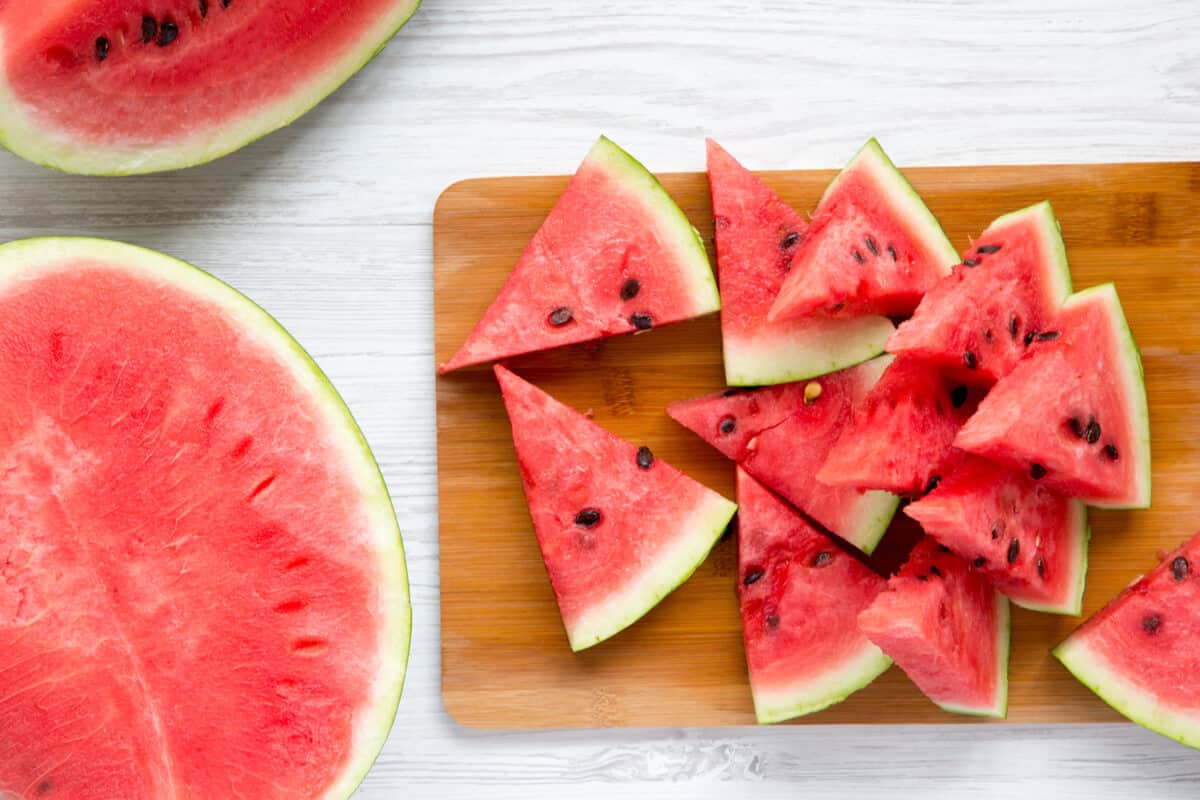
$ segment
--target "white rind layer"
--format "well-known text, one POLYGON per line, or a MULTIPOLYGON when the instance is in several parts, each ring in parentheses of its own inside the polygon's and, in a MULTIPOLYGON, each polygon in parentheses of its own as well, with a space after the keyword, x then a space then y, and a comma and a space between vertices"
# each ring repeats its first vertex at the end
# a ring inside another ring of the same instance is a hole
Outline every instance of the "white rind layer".
POLYGON ((867 316, 849 319, 836 326, 814 326, 812 330, 797 330, 785 323, 776 328, 764 328, 746 340, 725 334, 723 342, 726 383, 730 386, 763 386, 809 379, 850 367, 880 355, 895 328, 886 317, 867 316))
POLYGON ((793 685, 765 687, 751 685, 757 721, 761 724, 770 724, 813 713, 840 702, 872 682, 892 665, 892 661, 875 645, 864 639, 864 645, 854 656, 831 666, 824 674, 797 682, 793 685))

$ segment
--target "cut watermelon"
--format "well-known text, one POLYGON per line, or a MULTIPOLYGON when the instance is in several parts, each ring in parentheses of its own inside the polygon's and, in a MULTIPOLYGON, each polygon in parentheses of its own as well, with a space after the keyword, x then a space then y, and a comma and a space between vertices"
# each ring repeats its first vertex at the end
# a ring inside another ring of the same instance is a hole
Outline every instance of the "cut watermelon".
POLYGON ((945 461, 950 456, 955 435, 979 403, 977 392, 959 383, 946 380, 937 368, 928 363, 899 358, 892 363, 861 404, 855 408, 852 420, 841 433, 816 476, 818 481, 829 486, 884 490, 898 494, 914 496, 928 491, 946 471, 945 461))
POLYGON ((1045 330, 1071 292, 1071 280, 1059 227, 1049 202, 1043 202, 996 219, 965 254, 962 263, 923 298, 912 318, 902 324, 888 342, 888 352, 929 361, 965 381, 989 384, 1009 373, 1026 351, 1025 334, 1045 330))
POLYGON ((1018 605, 1038 611, 1076 615, 1080 613, 1087 568, 1088 524, 1084 504, 1062 497, 1021 472, 969 455, 929 494, 904 508, 905 513, 920 522, 924 530, 978 568, 993 585, 1018 605))
POLYGON ((814 477, 831 446, 850 419, 852 410, 878 379, 889 358, 885 357, 811 381, 747 390, 735 389, 673 404, 667 410, 670 415, 829 530, 869 554, 886 531, 898 505, 898 497, 882 492, 862 492, 852 489, 832 489, 817 482, 814 477))
POLYGON ((1130 720, 1189 746, 1200 749, 1200 654, 1196 646, 1200 633, 1200 534, 1169 555, 1155 570, 1135 582, 1055 649, 1054 655, 1084 684, 1130 720))
POLYGON ((738 585, 748 669, 758 722, 771 723, 818 711, 842 700, 875 680, 892 662, 857 629, 857 614, 871 604, 886 582, 813 527, 739 467, 737 474, 739 564, 738 585))
POLYGON ((949 272, 959 258, 931 211, 874 139, 870 140, 825 191, 803 242, 792 260, 792 268, 767 316, 772 321, 806 317, 818 312, 844 316, 868 314, 903 316, 911 314, 924 294, 949 272))
POLYGON ((1113 284, 1105 284, 1071 295, 1050 330, 1027 333, 1031 351, 1008 376, 997 383, 955 439, 956 446, 1025 471, 1051 489, 1100 507, 1143 508, 1150 505, 1150 445, 1148 415, 1141 362, 1113 284))
POLYGON ((533 524, 572 650, 579 651, 611 637, 639 619, 696 570, 726 528, 737 506, 657 458, 645 447, 640 448, 612 434, 498 364, 494 367, 511 423, 516 453, 533 524))
POLYGON ((607 138, 600 137, 525 250, 502 289, 459 351, 439 369, 440 373, 526 353, 638 331, 715 312, 721 306, 703 242, 670 196, 644 167, 607 138))
POLYGON ((0 435, 2 515, 0 526, 0 797, 147 800, 178 797, 345 798, 357 786, 389 733, 406 665, 411 618, 403 552, 386 486, 349 412, 313 362, 273 319, 231 288, 180 261, 127 245, 84 239, 41 239, 0 246, 0 435))
POLYGON ((899 665, 927 697, 948 712, 984 716, 1005 717, 1007 709, 1007 678, 1010 626, 1009 601, 994 590, 983 576, 929 536, 920 541, 899 573, 888 581, 888 588, 858 618, 862 631, 899 665))
POLYGON ((172 169, 199 164, 225 154, 297 119, 364 66, 414 13, 420 0, 158 0, 144 5, 117 0, 18 0, 0 4, 0 143, 26 159, 61 170, 94 174, 126 174, 172 169))
POLYGON ((746 169, 710 138, 707 142, 707 163, 716 233, 715 240, 722 307, 721 318, 726 383, 731 386, 766 385, 806 379, 849 367, 880 354, 894 327, 885 317, 869 316, 847 319, 820 317, 771 323, 765 317, 791 267, 791 259, 803 240, 808 223, 765 184, 746 169))

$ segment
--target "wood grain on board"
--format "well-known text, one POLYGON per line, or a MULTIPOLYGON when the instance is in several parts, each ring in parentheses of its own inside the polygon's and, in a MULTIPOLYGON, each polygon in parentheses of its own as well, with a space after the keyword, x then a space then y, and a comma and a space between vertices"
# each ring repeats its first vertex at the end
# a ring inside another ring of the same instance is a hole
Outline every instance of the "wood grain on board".
MULTIPOLYGON (((609 641, 576 655, 568 648, 526 509, 503 404, 489 367, 439 377, 437 393, 443 699, 451 715, 463 725, 485 728, 557 728, 623 726, 700 726, 754 724, 735 595, 736 541, 721 541, 695 575, 634 626, 609 641)), ((1144 362, 1151 415, 1154 505, 1148 511, 1091 511, 1092 545, 1084 614, 1090 614, 1190 533, 1200 518, 1193 510, 1200 449, 1200 330, 1195 313, 1200 303, 1200 163, 906 169, 906 173, 960 250, 996 216, 1047 197, 1052 201, 1062 226, 1076 289, 1115 280, 1144 362)), ((513 359, 512 369, 576 409, 591 410, 597 423, 640 444, 732 499, 733 465, 664 414, 666 404, 723 387, 718 318, 714 316, 647 332, 513 359)), ((444 363, 465 339, 565 185, 566 177, 477 179, 456 183, 441 195, 434 218, 436 359, 444 363)), ((1120 718, 1054 661, 1048 653, 1080 620, 1014 609, 1009 722, 1100 722, 1120 718)), ((799 721, 809 723, 911 723, 960 721, 927 702, 897 667, 843 703, 799 721)), ((713 225, 705 175, 696 173, 663 175, 662 181, 710 245, 713 225)), ((760 173, 783 198, 802 210, 813 208, 832 170, 760 173)))

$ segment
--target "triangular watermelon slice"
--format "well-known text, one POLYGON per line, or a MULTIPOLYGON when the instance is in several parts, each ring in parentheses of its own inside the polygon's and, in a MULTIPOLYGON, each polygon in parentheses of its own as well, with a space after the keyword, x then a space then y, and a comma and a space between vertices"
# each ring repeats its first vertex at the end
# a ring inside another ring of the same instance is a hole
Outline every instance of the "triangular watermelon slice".
POLYGON ((703 242, 672 198, 642 165, 606 137, 600 137, 537 232, 500 291, 459 351, 438 369, 440 373, 521 354, 647 329, 718 311, 720 302, 703 242))
POLYGON ((877 315, 838 320, 822 316, 771 323, 765 318, 791 267, 791 259, 801 246, 809 223, 713 140, 707 142, 707 164, 715 225, 715 240, 722 307, 721 318, 726 383, 732 386, 777 384, 826 374, 861 362, 880 354, 893 329, 891 321, 877 315))
POLYGON ((1026 334, 1045 330, 1071 292, 1071 280, 1059 227, 1049 202, 1043 202, 996 219, 964 255, 962 263, 925 295, 912 318, 901 324, 888 343, 888 352, 931 361, 962 380, 990 384, 1007 374, 1027 350, 1026 334))
POLYGON ((1148 412, 1140 357, 1129 330, 1114 285, 1105 284, 1071 295, 1050 330, 1031 333, 1030 353, 994 387, 955 439, 955 446, 1025 471, 1051 489, 1100 507, 1143 508, 1150 505, 1150 446, 1148 412))
POLYGON ((1075 615, 1080 613, 1087 568, 1088 526, 1086 508, 1082 503, 1059 496, 1022 472, 968 455, 932 492, 903 509, 907 515, 919 521, 923 529, 981 571, 996 588, 1020 606, 1044 612, 1075 615))
POLYGON ((819 484, 814 477, 828 451, 851 418, 852 411, 878 379, 889 358, 882 358, 813 380, 747 390, 733 389, 670 405, 666 412, 830 531, 869 554, 886 531, 898 505, 898 497, 882 492, 860 492, 852 488, 836 489, 819 484))
POLYGON ((923 693, 947 712, 1004 718, 1007 710, 1007 677, 1010 635, 1010 613, 1008 599, 994 590, 983 576, 929 536, 920 540, 900 572, 889 580, 887 589, 858 618, 860 629, 901 667, 923 693))
POLYGON ((737 470, 739 548, 738 589, 742 616, 747 663, 757 719, 761 723, 772 723, 817 711, 842 700, 868 684, 888 668, 892 662, 857 629, 857 617, 883 589, 886 581, 811 525, 741 469, 737 470))
POLYGON ((903 174, 893 164, 875 139, 871 139, 827 188, 813 216, 805 241, 792 260, 792 268, 767 317, 773 321, 809 316, 816 312, 846 316, 869 314, 903 316, 911 314, 924 294, 949 272, 959 258, 939 224, 903 174))
POLYGON ((728 526, 737 506, 657 458, 645 447, 640 448, 612 434, 498 364, 493 368, 502 390, 531 517, 572 650, 579 651, 607 639, 635 622, 693 573, 728 526))
POLYGON ((856 406, 852 420, 841 433, 816 476, 821 483, 838 488, 876 489, 915 497, 931 489, 946 471, 944 462, 952 455, 952 440, 978 404, 978 393, 963 384, 946 379, 936 367, 925 362, 897 357, 860 405, 856 406))

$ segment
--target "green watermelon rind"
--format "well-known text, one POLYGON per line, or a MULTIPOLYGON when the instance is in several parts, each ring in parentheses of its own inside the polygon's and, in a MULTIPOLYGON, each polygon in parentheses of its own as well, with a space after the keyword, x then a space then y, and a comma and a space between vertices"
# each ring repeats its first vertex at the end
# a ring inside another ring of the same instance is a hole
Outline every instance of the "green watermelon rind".
POLYGON ((728 386, 765 386, 815 378, 860 364, 881 354, 894 329, 893 323, 885 317, 866 316, 843 320, 844 324, 823 328, 818 335, 802 338, 794 331, 783 329, 776 332, 770 329, 763 330, 744 340, 725 335, 722 341, 726 380, 728 386))
POLYGON ((867 555, 871 555, 885 535, 899 507, 901 497, 885 491, 871 490, 863 494, 871 500, 862 504, 857 521, 850 527, 851 533, 837 535, 867 555))
POLYGON ((713 492, 709 492, 704 503, 679 527, 688 532, 673 542, 669 551, 657 555, 651 568, 642 573, 631 586, 608 597, 567 628, 568 641, 573 652, 579 652, 602 642, 624 630, 643 617, 696 571, 722 536, 737 509, 736 504, 713 492))
POLYGON ((363 434, 341 396, 314 360, 275 318, 243 294, 216 277, 188 263, 143 247, 107 240, 79 237, 44 237, 16 241, 0 245, 0 286, 40 270, 64 269, 64 263, 88 262, 137 270, 220 307, 245 333, 256 336, 259 343, 277 355, 296 379, 299 390, 306 391, 325 413, 333 442, 345 442, 342 450, 365 499, 364 506, 371 514, 380 566, 391 592, 382 604, 390 611, 388 622, 381 628, 378 679, 368 711, 356 724, 355 742, 343 773, 325 794, 326 800, 348 798, 363 781, 389 736, 397 711, 407 670, 412 624, 412 614, 404 549, 392 502, 380 469, 363 434))
POLYGON ((1008 677, 1011 643, 1011 610, 1009 600, 1002 594, 995 592, 998 623, 997 630, 997 657, 998 679, 995 703, 987 708, 963 706, 950 703, 936 703, 939 707, 948 712, 960 715, 991 718, 1006 718, 1008 703, 1008 677))
POLYGON ((752 690, 756 719, 759 724, 773 724, 818 712, 842 701, 870 684, 893 665, 893 661, 872 643, 866 642, 854 659, 844 659, 818 678, 801 681, 797 686, 782 690, 752 690))
POLYGON ((1010 601, 1021 608, 1042 613, 1070 616, 1077 616, 1081 614, 1088 570, 1091 531, 1085 503, 1075 500, 1070 500, 1070 512, 1075 522, 1069 526, 1072 549, 1077 556, 1071 562, 1075 571, 1075 579, 1069 601, 1062 604, 1044 603, 1019 599, 1009 595, 1010 601))
POLYGON ((1043 244, 1050 257, 1050 263, 1039 265, 1047 268, 1045 274, 1052 292, 1052 298, 1056 308, 1064 303, 1073 292, 1072 279, 1060 225, 1049 200, 1045 200, 1030 206, 1003 215, 994 220, 979 238, 985 238, 991 229, 1019 223, 1028 217, 1036 217, 1037 228, 1044 240, 1043 244))
MULTIPOLYGON (((104 149, 98 145, 76 141, 41 126, 21 111, 21 104, 12 94, 6 81, 0 75, 0 145, 22 158, 41 166, 65 173, 105 176, 119 176, 176 170, 204 164, 248 146, 263 137, 295 122, 332 94, 376 57, 418 10, 421 0, 396 0, 394 11, 386 16, 336 63, 322 69, 308 87, 275 100, 264 110, 196 141, 165 144, 158 148, 141 145, 104 149)), ((3 59, 3 38, 0 34, 0 63, 3 59)))

